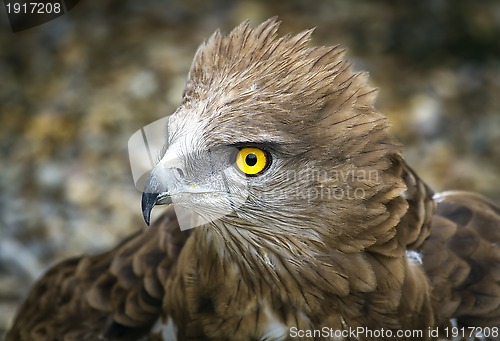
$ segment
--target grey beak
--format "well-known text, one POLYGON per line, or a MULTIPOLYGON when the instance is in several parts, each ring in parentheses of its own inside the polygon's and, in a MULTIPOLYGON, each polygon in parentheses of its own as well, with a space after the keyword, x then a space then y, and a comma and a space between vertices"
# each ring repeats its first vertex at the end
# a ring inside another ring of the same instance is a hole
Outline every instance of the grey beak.
POLYGON ((161 205, 168 204, 172 203, 166 184, 165 185, 166 180, 164 177, 169 170, 162 167, 153 169, 145 185, 143 194, 142 195, 142 200, 141 205, 143 217, 147 225, 150 225, 151 215, 152 208, 156 205, 161 205))
POLYGON ((151 214, 152 208, 156 205, 158 196, 159 196, 159 193, 151 193, 143 192, 142 199, 141 208, 142 206, 142 212, 144 220, 149 227, 150 224, 151 214))

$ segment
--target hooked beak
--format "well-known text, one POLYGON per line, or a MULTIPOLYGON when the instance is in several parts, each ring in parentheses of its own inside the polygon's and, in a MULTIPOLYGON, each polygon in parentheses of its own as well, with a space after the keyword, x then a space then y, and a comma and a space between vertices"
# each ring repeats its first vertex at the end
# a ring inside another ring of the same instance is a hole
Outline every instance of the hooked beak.
POLYGON ((146 183, 142 197, 142 203, 141 201, 142 211, 143 217, 147 225, 150 225, 151 215, 152 208, 156 205, 164 205, 172 203, 171 197, 168 191, 167 185, 165 183, 165 178, 161 175, 165 175, 165 169, 159 168, 155 168, 151 173, 146 183))

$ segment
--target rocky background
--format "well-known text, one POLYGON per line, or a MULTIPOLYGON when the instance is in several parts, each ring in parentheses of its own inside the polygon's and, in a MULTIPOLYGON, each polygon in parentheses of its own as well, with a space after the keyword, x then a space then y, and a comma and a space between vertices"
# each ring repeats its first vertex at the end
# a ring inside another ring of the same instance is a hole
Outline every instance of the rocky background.
POLYGON ((404 143, 406 159, 436 191, 453 188, 479 191, 500 202, 500 1, 446 0, 392 1, 349 0, 229 1, 174 0, 156 1, 113 0, 105 2, 83 1, 67 14, 53 21, 15 34, 11 32, 5 10, 1 9, 0 24, 0 338, 12 319, 17 306, 35 279, 52 264, 68 256, 105 250, 133 231, 144 226, 140 212, 140 193, 134 188, 127 153, 127 140, 137 129, 172 112, 178 104, 191 59, 198 45, 218 27, 227 32, 246 18, 255 24, 277 14, 282 21, 281 33, 294 32, 317 26, 313 43, 323 45, 340 43, 349 49, 349 55, 357 69, 369 70, 373 84, 380 88, 378 108, 389 116, 394 125, 393 133, 404 143))

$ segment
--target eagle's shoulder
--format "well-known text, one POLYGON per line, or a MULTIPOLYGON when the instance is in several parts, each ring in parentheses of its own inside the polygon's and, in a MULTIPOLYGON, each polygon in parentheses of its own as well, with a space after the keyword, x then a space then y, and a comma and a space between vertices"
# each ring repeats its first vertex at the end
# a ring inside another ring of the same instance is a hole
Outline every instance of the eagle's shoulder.
POLYGON ((136 340, 147 334, 160 315, 165 292, 163 284, 169 276, 190 233, 180 231, 173 208, 168 208, 150 228, 146 228, 132 235, 111 251, 99 255, 78 257, 65 260, 49 269, 38 281, 19 310, 13 326, 7 336, 7 341, 40 340, 95 340, 97 335, 103 340, 136 340))

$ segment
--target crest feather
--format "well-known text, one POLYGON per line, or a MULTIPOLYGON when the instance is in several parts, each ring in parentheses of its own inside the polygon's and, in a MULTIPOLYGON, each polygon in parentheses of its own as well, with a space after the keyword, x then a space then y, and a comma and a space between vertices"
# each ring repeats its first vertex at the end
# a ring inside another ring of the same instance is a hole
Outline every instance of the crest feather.
POLYGON ((294 93, 312 96, 310 101, 323 100, 334 92, 338 96, 353 99, 352 103, 362 96, 363 105, 371 105, 374 96, 366 96, 375 91, 366 85, 366 78, 363 74, 353 73, 349 63, 343 59, 345 51, 338 46, 324 47, 308 47, 314 29, 310 29, 297 34, 278 37, 277 32, 281 23, 273 17, 252 29, 248 21, 242 23, 227 35, 223 35, 217 30, 208 40, 199 47, 193 61, 184 95, 184 100, 205 98, 228 93, 236 89, 247 89, 258 86, 260 95, 264 95, 266 90, 274 95, 294 93))
MULTIPOLYGON (((309 46, 313 28, 294 35, 278 36, 279 22, 274 17, 252 29, 247 20, 227 35, 216 32, 198 49, 191 68, 183 100, 189 110, 208 122, 206 130, 213 140, 217 135, 218 143, 227 144, 236 136, 241 136, 243 130, 252 130, 253 140, 266 142, 271 135, 274 142, 282 144, 307 146, 325 154, 324 159, 340 159, 346 156, 353 160, 353 155, 371 155, 378 158, 380 153, 372 153, 374 145, 380 145, 387 151, 398 152, 398 148, 388 136, 388 119, 373 108, 376 90, 367 85, 367 73, 352 71, 351 65, 344 57, 346 51, 339 46, 309 46), (337 145, 333 150, 330 145, 337 145)), ((369 157, 362 157, 365 162, 372 162, 369 157)))

